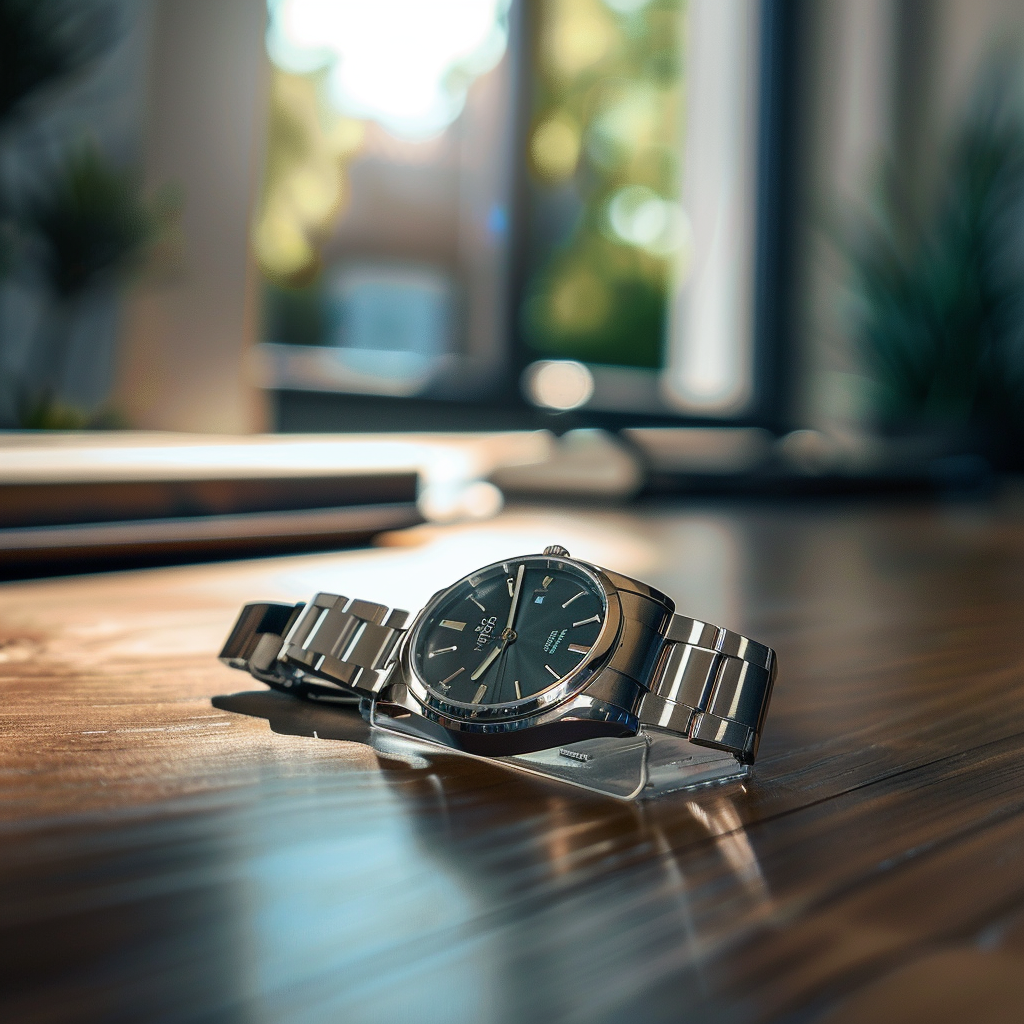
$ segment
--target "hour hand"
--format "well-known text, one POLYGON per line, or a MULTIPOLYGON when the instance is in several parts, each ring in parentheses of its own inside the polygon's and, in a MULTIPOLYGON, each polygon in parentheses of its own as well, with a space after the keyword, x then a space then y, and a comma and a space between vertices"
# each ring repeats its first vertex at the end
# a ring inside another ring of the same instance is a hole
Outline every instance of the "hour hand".
POLYGON ((490 652, 471 675, 470 679, 474 681, 481 677, 504 648, 504 644, 495 643, 490 652))

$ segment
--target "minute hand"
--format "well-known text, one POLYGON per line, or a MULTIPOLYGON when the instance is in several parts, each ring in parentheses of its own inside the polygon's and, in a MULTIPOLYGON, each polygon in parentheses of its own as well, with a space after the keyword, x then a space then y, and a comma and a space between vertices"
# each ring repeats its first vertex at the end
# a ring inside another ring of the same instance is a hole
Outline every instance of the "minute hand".
POLYGON ((506 629, 511 630, 513 626, 521 592, 525 569, 525 564, 520 564, 513 593, 507 622, 506 629))

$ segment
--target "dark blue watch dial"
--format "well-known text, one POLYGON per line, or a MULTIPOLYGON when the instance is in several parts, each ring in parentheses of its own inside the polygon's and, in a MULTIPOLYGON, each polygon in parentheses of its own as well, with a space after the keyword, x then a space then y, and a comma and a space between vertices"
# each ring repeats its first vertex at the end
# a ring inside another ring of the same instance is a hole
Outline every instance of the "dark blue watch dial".
POLYGON ((596 643, 606 616, 606 594, 589 575, 560 559, 536 556, 509 560, 482 570, 453 586, 420 626, 414 656, 416 671, 433 693, 444 701, 472 705, 506 704, 528 699, 556 684, 581 664, 596 643))

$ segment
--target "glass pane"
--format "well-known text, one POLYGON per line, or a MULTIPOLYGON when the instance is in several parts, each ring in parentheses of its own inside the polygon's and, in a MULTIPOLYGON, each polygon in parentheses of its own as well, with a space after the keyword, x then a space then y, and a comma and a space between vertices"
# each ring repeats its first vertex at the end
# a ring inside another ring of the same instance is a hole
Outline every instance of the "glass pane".
POLYGON ((544 0, 539 4, 531 41, 534 88, 528 158, 532 216, 529 281, 521 318, 526 343, 538 357, 575 359, 582 362, 657 369, 663 365, 669 299, 678 267, 689 259, 690 224, 679 200, 684 111, 684 64, 687 0, 544 0))
POLYGON ((270 0, 267 49, 272 65, 271 106, 261 202, 253 234, 255 256, 265 282, 264 371, 271 385, 443 397, 448 390, 487 386, 505 357, 508 197, 511 186, 511 70, 507 0, 270 0))

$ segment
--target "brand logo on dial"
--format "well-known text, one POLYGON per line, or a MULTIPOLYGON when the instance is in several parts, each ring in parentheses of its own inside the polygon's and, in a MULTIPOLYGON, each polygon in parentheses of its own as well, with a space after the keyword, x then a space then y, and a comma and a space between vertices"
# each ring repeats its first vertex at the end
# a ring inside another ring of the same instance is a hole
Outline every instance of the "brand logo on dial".
POLYGON ((481 619, 481 624, 475 627, 475 631, 479 634, 474 651, 479 651, 483 649, 492 638, 492 634, 496 625, 497 619, 496 615, 488 618, 481 619))
POLYGON ((567 629, 560 630, 552 630, 544 644, 543 649, 545 653, 553 653, 559 646, 567 633, 567 629))

